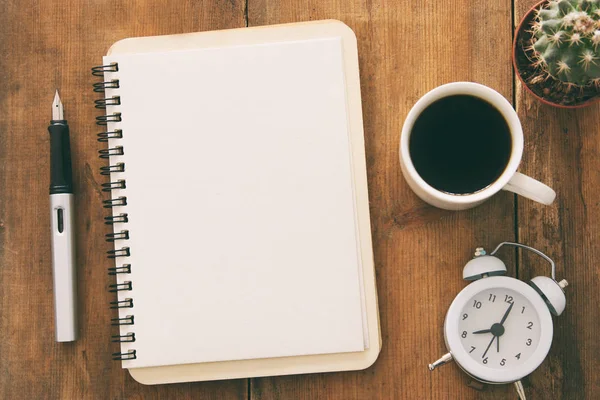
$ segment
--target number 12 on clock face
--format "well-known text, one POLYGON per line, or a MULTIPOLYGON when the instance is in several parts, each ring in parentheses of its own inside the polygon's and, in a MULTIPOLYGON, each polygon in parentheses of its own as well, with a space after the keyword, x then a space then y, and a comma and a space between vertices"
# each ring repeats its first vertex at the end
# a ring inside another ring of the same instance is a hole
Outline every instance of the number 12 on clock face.
POLYGON ((458 326, 461 342, 463 346, 473 360, 483 365, 505 368, 521 364, 528 359, 535 349, 540 337, 539 320, 538 316, 530 301, 516 291, 504 288, 493 288, 472 296, 463 308, 458 326))
POLYGON ((444 336, 448 352, 428 366, 431 371, 451 361, 455 362, 468 374, 481 382, 501 384, 514 382, 520 397, 524 398, 524 391, 520 380, 531 373, 543 362, 549 351, 553 336, 553 325, 551 313, 557 316, 563 312, 566 304, 564 289, 569 283, 564 279, 559 282, 555 280, 555 266, 553 260, 538 250, 518 243, 502 242, 489 256, 481 247, 476 250, 475 257, 467 263, 463 269, 463 278, 471 283, 461 290, 450 305, 444 321, 444 336), (515 278, 505 276, 507 269, 503 261, 493 255, 504 245, 523 248, 532 251, 550 262, 552 269, 551 277, 536 276, 527 283, 515 278))
POLYGON ((496 276, 478 280, 465 287, 457 296, 451 305, 446 316, 444 331, 447 345, 453 359, 468 373, 480 381, 496 383, 508 383, 517 381, 537 368, 547 355, 551 344, 553 333, 552 319, 548 307, 538 292, 529 285, 514 278, 496 276))

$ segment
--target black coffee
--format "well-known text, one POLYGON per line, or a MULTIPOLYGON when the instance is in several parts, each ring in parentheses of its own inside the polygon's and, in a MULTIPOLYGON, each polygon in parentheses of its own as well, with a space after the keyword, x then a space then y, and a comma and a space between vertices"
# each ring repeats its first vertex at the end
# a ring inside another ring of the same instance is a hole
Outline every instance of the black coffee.
POLYGON ((438 190, 454 194, 466 194, 475 192, 485 188, 494 182, 503 172, 509 160, 512 145, 509 128, 503 116, 494 106, 479 98, 467 95, 454 95, 438 100, 426 108, 417 119, 412 129, 409 148, 412 161, 419 175, 430 185, 438 190))

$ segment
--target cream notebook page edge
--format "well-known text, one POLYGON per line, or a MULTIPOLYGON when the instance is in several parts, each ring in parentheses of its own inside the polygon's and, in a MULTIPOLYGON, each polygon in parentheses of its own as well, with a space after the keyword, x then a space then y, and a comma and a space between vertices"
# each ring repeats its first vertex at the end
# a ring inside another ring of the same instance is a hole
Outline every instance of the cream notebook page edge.
POLYGON ((124 155, 111 161, 125 163, 128 222, 114 230, 129 229, 131 274, 132 290, 125 295, 134 299, 134 310, 122 310, 135 316, 135 326, 122 329, 136 332, 136 342, 123 344, 123 350, 136 349, 138 359, 124 362, 137 367, 359 351, 364 350, 358 255, 353 198, 340 38, 128 55, 105 60, 119 62, 119 70, 122 122, 124 155), (149 77, 142 73, 150 65, 164 85, 146 85, 149 77))
POLYGON ((283 40, 299 40, 312 38, 339 37, 343 38, 344 62, 347 75, 346 88, 347 89, 353 166, 357 207, 358 227, 363 270, 361 276, 364 280, 365 313, 367 317, 366 336, 368 350, 355 353, 332 354, 206 363, 130 369, 132 376, 140 382, 149 384, 190 381, 240 378, 244 377, 355 369, 366 368, 375 361, 380 350, 381 342, 369 218, 361 108, 356 49, 356 39, 352 31, 341 22, 332 20, 256 28, 169 36, 127 39, 116 43, 108 54, 129 53, 136 51, 154 51, 158 49, 180 49, 217 46, 228 44, 263 43, 283 40))

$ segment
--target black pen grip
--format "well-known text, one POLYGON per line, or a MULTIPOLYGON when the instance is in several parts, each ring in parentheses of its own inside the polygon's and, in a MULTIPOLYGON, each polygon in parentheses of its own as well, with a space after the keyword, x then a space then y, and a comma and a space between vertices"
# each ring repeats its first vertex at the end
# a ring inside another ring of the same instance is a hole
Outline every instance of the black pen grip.
POLYGON ((65 121, 52 121, 52 123, 48 128, 50 135, 51 155, 50 182, 50 194, 67 193, 73 193, 73 186, 69 129, 65 121))

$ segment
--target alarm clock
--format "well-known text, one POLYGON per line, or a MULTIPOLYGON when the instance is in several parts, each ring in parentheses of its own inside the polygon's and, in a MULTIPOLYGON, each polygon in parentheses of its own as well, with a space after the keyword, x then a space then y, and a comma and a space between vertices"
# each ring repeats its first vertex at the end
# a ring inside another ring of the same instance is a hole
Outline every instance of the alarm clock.
POLYGON ((467 263, 463 271, 463 279, 472 282, 461 291, 452 302, 446 315, 444 326, 444 335, 446 346, 449 352, 428 367, 432 371, 437 367, 454 360, 462 370, 475 379, 485 383, 496 384, 515 383, 520 396, 525 399, 520 379, 530 374, 543 362, 551 346, 553 335, 552 315, 557 316, 563 312, 566 304, 564 289, 568 284, 566 280, 557 282, 555 276, 555 264, 550 258, 538 250, 518 243, 504 242, 488 255, 481 247, 475 251, 475 258, 467 263), (539 276, 526 283, 515 278, 503 276, 507 270, 504 262, 494 255, 502 246, 513 246, 534 252, 549 262, 551 266, 551 277, 539 276))

